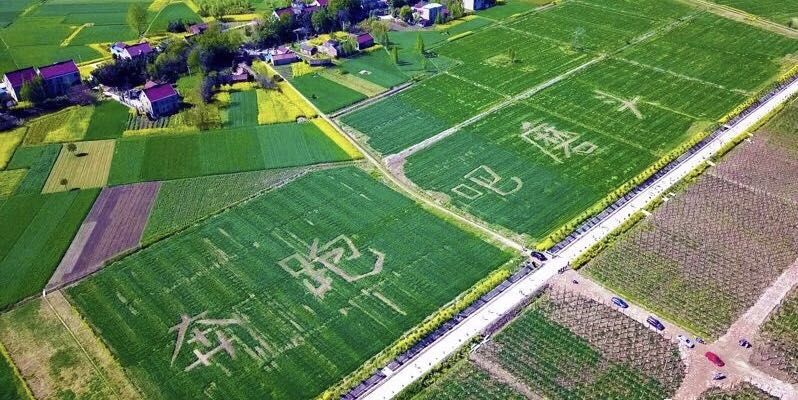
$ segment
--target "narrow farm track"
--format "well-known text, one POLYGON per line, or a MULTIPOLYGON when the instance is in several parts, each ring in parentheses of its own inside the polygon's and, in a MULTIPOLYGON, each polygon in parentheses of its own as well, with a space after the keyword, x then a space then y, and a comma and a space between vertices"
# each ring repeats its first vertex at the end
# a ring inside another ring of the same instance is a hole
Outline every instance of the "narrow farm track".
MULTIPOLYGON (((361 399, 378 400, 390 399, 456 351, 460 347, 515 307, 546 286, 560 270, 568 268, 571 261, 603 239, 611 232, 623 224, 630 216, 646 207, 649 203, 663 194, 724 147, 756 125, 759 121, 777 109, 798 92, 798 81, 794 81, 728 129, 716 137, 705 146, 687 157, 676 167, 667 172, 654 183, 638 193, 630 200, 562 249, 557 256, 547 262, 538 270, 517 282, 475 312, 443 336, 423 350, 412 360, 404 364, 396 370, 385 370, 388 376, 367 392, 361 399)), ((419 193, 414 192, 394 176, 389 175, 389 179, 432 207, 441 208, 419 193)), ((364 152, 373 164, 376 160, 373 155, 364 152)), ((385 173, 386 168, 378 162, 377 167, 385 173)), ((356 141, 354 145, 362 150, 363 146, 356 141)), ((349 134, 341 130, 350 140, 354 140, 349 134)), ((501 235, 488 229, 495 237, 501 235)))
POLYGON ((709 12, 718 16, 746 24, 778 34, 789 37, 794 39, 798 39, 798 30, 794 29, 732 7, 719 4, 704 0, 680 0, 684 3, 709 12))

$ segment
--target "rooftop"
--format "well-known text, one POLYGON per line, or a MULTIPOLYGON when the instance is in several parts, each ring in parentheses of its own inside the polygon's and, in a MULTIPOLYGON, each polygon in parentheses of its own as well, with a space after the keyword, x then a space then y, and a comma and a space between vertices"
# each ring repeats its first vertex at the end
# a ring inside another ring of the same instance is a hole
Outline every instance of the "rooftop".
POLYGON ((63 61, 39 68, 40 74, 44 80, 46 80, 73 73, 80 73, 76 65, 73 60, 67 60, 63 61))
POLYGON ((150 45, 146 42, 143 42, 125 47, 125 48, 130 55, 134 57, 137 56, 152 53, 153 50, 150 45))
POLYGON ((30 81, 36 76, 36 72, 34 68, 30 67, 14 71, 8 72, 5 75, 13 87, 20 87, 26 82, 30 81))
POLYGON ((162 100, 177 95, 177 93, 174 89, 171 84, 167 83, 162 84, 157 84, 153 86, 143 89, 144 93, 150 102, 154 102, 162 100))

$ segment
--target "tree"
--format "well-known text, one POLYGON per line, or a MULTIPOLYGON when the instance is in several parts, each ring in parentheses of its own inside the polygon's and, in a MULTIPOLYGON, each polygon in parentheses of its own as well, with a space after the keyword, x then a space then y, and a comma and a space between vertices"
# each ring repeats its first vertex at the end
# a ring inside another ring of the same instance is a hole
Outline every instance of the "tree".
POLYGON ((77 148, 76 144, 72 143, 68 143, 66 147, 66 149, 70 152, 74 154, 77 150, 77 148))
POLYGON ((449 12, 449 16, 454 19, 461 18, 465 13, 465 9, 462 0, 443 0, 443 4, 449 12))
POLYGON ((359 2, 356 0, 330 0, 327 7, 329 12, 336 20, 339 24, 344 25, 345 22, 351 21, 352 17, 357 15, 359 6, 359 2))
POLYGON ((388 27, 386 23, 382 21, 376 19, 372 19, 368 24, 367 29, 372 36, 375 40, 377 42, 385 46, 388 42, 388 27))
POLYGON ((796 29, 798 29, 798 17, 794 17, 790 19, 789 25, 790 27, 796 29))
POLYGON ((145 32, 147 27, 147 11, 141 3, 132 3, 128 9, 127 20, 129 26, 136 32, 137 32, 138 36, 142 36, 145 32))
POLYGON ((213 89, 217 82, 215 72, 204 77, 200 85, 199 90, 199 94, 202 101, 206 104, 210 103, 213 99, 213 95, 214 93, 213 89))
POLYGON ((188 125, 194 126, 200 130, 207 130, 219 127, 221 124, 218 115, 218 110, 214 107, 203 104, 198 104, 185 112, 186 121, 188 125))
POLYGON ((66 188, 68 184, 68 180, 66 178, 63 178, 60 180, 60 184, 66 188))
POLYGON ((394 63, 398 65, 399 63, 399 61, 398 50, 396 46, 393 46, 391 49, 391 58, 394 63))
POLYGON ((507 56, 511 64, 516 62, 516 54, 514 48, 510 47, 508 50, 507 56))
POLYGON ((326 8, 322 8, 311 15, 311 24, 315 32, 320 33, 326 33, 330 32, 333 28, 334 21, 329 13, 326 8))
POLYGON ((573 34, 571 46, 573 50, 583 50, 583 38, 585 34, 585 30, 583 27, 580 27, 576 28, 573 34))
POLYGON ((417 35, 416 46, 416 50, 417 50, 419 54, 423 55, 425 52, 425 45, 423 39, 420 34, 417 35))
POLYGON ((399 18, 404 21, 409 21, 412 16, 412 12, 411 8, 407 5, 405 5, 400 8, 399 13, 399 18))
POLYGON ((37 76, 31 80, 24 83, 21 89, 21 95, 22 99, 29 101, 35 105, 39 105, 43 103, 47 100, 47 95, 44 86, 42 78, 37 76))
POLYGON ((146 80, 147 65, 152 56, 141 56, 133 59, 121 59, 103 64, 91 71, 91 75, 100 83, 107 86, 126 89, 143 84, 146 80))

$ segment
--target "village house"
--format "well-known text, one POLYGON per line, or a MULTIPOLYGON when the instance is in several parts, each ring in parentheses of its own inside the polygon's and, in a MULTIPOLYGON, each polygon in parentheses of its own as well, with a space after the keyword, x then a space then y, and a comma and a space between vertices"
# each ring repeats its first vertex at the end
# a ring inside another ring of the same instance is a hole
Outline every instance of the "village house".
POLYGON ((279 54, 272 55, 271 60, 273 65, 277 66, 281 65, 285 65, 293 63, 299 60, 296 54, 292 52, 287 53, 279 54))
POLYGON ((45 90, 49 97, 53 97, 66 95, 70 88, 76 85, 80 84, 81 80, 79 71, 73 60, 67 60, 39 68, 39 74, 42 78, 45 90))
POLYGON ((150 54, 154 51, 147 41, 132 45, 128 45, 122 42, 118 42, 109 47, 113 57, 120 59, 132 59, 141 56, 145 56, 150 54))
POLYGON ((355 42, 357 46, 357 50, 362 51, 374 45, 374 40, 372 36, 368 33, 362 33, 358 34, 352 35, 355 42))
POLYGON ((148 82, 141 94, 140 99, 142 106, 142 111, 153 118, 157 118, 170 115, 178 111, 180 104, 180 97, 170 83, 156 84, 152 82, 148 82))
POLYGON ((37 76, 37 71, 32 67, 27 68, 5 73, 3 77, 3 83, 7 92, 13 99, 16 103, 20 101, 20 92, 23 85, 27 82, 29 82, 37 76))
POLYGON ((437 19, 438 15, 442 15, 446 13, 446 9, 442 4, 436 3, 429 3, 425 1, 420 1, 422 2, 417 3, 412 7, 412 11, 417 14, 419 19, 420 19, 419 24, 423 26, 429 26, 433 24, 437 19))
POLYGON ((485 0, 463 0, 463 5, 466 10, 472 11, 485 9, 489 7, 489 3, 485 0))
POLYGON ((336 58, 340 56, 341 50, 340 44, 337 40, 331 39, 326 41, 319 47, 319 51, 331 57, 336 58))
POLYGON ((316 55, 318 51, 317 47, 313 45, 305 43, 304 43, 300 45, 300 53, 306 56, 307 56, 311 57, 316 55))

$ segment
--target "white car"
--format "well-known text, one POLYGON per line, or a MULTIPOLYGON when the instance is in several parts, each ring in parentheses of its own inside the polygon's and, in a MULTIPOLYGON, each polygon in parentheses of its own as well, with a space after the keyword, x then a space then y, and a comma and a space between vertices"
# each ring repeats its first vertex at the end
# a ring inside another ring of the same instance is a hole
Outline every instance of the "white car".
POLYGON ((695 347, 695 343, 689 338, 684 335, 678 335, 677 338, 681 344, 690 349, 691 349, 695 347))

